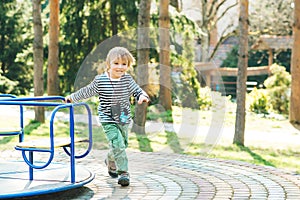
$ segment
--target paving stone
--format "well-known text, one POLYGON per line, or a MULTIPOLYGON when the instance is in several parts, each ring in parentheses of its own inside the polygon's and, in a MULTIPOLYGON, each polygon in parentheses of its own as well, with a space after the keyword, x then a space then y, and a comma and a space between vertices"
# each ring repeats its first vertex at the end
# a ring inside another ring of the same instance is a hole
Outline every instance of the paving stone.
MULTIPOLYGON (((185 200, 189 199, 216 200, 234 199, 239 200, 299 200, 300 198, 300 176, 289 172, 271 167, 258 166, 243 162, 181 155, 156 152, 134 152, 128 151, 129 166, 131 177, 131 184, 127 187, 122 187, 117 184, 117 179, 111 179, 107 173, 107 169, 103 162, 106 155, 107 151, 103 150, 93 150, 86 158, 76 161, 77 164, 81 164, 95 173, 95 179, 83 187, 90 190, 80 193, 75 197, 69 190, 59 196, 54 193, 50 198, 54 200, 63 199, 85 199, 89 200, 114 199, 128 199, 132 200, 139 199, 147 200, 162 199, 170 200, 174 199, 185 200)), ((17 158, 22 159, 20 155, 7 151, 9 152, 1 152, 0 159, 6 158, 13 159, 17 158), (8 157, 3 155, 9 155, 8 157)), ((68 161, 68 157, 62 152, 57 152, 54 161, 57 162, 64 162, 68 161)))

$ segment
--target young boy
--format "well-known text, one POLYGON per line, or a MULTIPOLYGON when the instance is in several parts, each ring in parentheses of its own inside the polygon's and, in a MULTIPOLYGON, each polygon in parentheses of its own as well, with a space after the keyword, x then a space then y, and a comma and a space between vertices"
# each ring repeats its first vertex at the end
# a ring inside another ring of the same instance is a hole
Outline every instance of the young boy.
POLYGON ((106 60, 106 71, 99 75, 97 75, 91 83, 75 92, 65 98, 65 102, 77 102, 83 99, 86 99, 96 95, 99 97, 98 113, 100 121, 106 135, 110 149, 104 163, 108 166, 108 172, 111 177, 116 178, 119 176, 118 183, 122 186, 128 186, 130 182, 128 170, 128 158, 125 150, 128 145, 128 126, 131 120, 130 109, 130 96, 134 96, 138 103, 149 102, 149 97, 136 83, 130 75, 126 73, 126 72, 135 60, 131 53, 125 47, 113 47, 108 53, 106 60))

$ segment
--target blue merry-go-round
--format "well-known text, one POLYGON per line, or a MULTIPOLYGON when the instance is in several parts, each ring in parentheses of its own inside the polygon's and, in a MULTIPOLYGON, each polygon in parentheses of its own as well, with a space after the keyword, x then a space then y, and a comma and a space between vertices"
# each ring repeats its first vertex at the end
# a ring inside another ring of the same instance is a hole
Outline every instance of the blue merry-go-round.
POLYGON ((94 179, 94 174, 85 167, 80 165, 76 164, 76 159, 84 158, 90 153, 92 146, 92 115, 89 107, 85 102, 75 103, 63 103, 64 97, 58 96, 28 97, 18 97, 8 94, 0 94, 0 105, 9 106, 9 105, 19 107, 19 128, 16 130, 7 130, 3 131, 0 126, 0 136, 15 136, 19 137, 19 141, 11 151, 19 151, 22 156, 23 160, 0 161, 0 199, 27 197, 59 192, 80 187, 90 182, 94 179), (24 133, 24 120, 23 111, 26 106, 36 107, 40 106, 47 107, 51 107, 51 111, 49 129, 49 137, 35 140, 28 140, 24 133), (84 138, 78 138, 74 132, 74 107, 82 107, 86 109, 88 125, 88 135, 84 138), (55 135, 54 123, 57 113, 62 109, 68 110, 69 129, 69 136, 62 138, 55 135), (56 148, 63 148, 64 152, 68 155, 69 159, 62 162, 53 162, 56 148), (77 142, 86 142, 85 149, 79 154, 75 149, 77 142), (41 161, 34 158, 35 153, 44 154, 48 154, 46 160, 41 161))

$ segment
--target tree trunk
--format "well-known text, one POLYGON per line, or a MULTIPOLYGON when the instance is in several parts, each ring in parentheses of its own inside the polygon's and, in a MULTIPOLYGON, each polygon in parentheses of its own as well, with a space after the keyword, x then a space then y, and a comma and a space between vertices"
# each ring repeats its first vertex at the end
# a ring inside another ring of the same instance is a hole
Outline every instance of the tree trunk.
POLYGON ((47 89, 48 95, 58 95, 59 93, 59 79, 58 74, 59 46, 58 48, 59 42, 59 0, 51 0, 50 3, 50 13, 49 34, 49 43, 48 64, 48 68, 47 85, 47 89))
POLYGON ((300 128, 300 80, 299 76, 300 72, 300 45, 299 47, 300 39, 300 2, 295 0, 294 2, 295 6, 294 13, 293 36, 294 41, 293 44, 291 63, 291 78, 292 76, 291 87, 290 108, 289 120, 295 127, 300 128))
POLYGON ((160 0, 160 4, 159 9, 160 9, 159 16, 159 41, 160 53, 159 57, 160 63, 160 84, 159 101, 165 110, 172 110, 171 88, 171 81, 170 52, 170 42, 169 29, 170 25, 169 10, 168 11, 169 4, 169 0, 160 0))
POLYGON ((117 4, 116 0, 110 0, 110 15, 111 27, 113 36, 118 34, 118 25, 117 27, 118 21, 118 16, 119 18, 116 8, 117 8, 117 4))
MULTIPOLYGON (((34 66, 34 96, 43 96, 44 92, 43 69, 43 30, 41 18, 41 0, 33 0, 33 20, 34 26, 33 24, 34 30, 33 52, 34 66)), ((45 122, 44 109, 43 107, 35 107, 35 120, 36 120, 40 122, 45 122)))
MULTIPOLYGON (((149 36, 150 16, 151 0, 141 0, 140 5, 138 20, 138 32, 137 63, 137 82, 142 88, 146 92, 148 92, 148 74, 149 52, 149 36)), ((132 129, 133 132, 140 134, 146 134, 145 129, 146 117, 147 109, 147 105, 148 104, 144 103, 141 105, 136 104, 135 108, 135 112, 134 123, 132 129)))
POLYGON ((240 0, 239 29, 239 48, 238 53, 239 51, 238 65, 237 88, 237 104, 236 113, 235 132, 234 139, 233 143, 237 144, 244 145, 245 120, 245 116, 246 114, 245 110, 246 92, 247 68, 248 62, 248 0, 240 0))
POLYGON ((201 62, 209 62, 210 54, 209 56, 210 42, 209 31, 207 30, 208 31, 204 31, 208 34, 203 36, 202 35, 201 46, 201 62))
POLYGON ((210 23, 208 18, 211 14, 209 11, 208 7, 212 4, 211 0, 209 1, 202 0, 201 3, 201 15, 202 19, 200 23, 199 21, 199 28, 200 26, 202 31, 201 36, 201 62, 208 62, 209 60, 210 39, 210 23))

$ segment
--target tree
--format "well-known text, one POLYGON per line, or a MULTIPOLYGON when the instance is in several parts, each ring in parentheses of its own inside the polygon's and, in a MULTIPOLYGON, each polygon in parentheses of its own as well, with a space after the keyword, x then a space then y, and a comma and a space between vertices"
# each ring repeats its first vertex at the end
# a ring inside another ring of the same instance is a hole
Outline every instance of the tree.
POLYGON ((31 64, 26 62, 28 61, 32 62, 32 51, 27 50, 32 43, 33 35, 31 30, 32 26, 31 21, 27 20, 29 16, 26 16, 30 13, 32 16, 32 4, 30 1, 29 7, 27 2, 18 2, 10 0, 12 1, 5 1, 1 2, 0 7, 0 68, 0 72, 1 80, 7 80, 1 83, 0 92, 5 93, 10 93, 18 95, 21 94, 26 94, 30 90, 33 85, 33 79, 32 75, 33 71, 33 68, 31 64), (28 12, 28 7, 30 10, 30 12, 28 12))
POLYGON ((118 34, 118 26, 117 28, 118 22, 118 15, 117 11, 116 7, 117 9, 117 4, 118 2, 114 0, 110 0, 110 19, 111 23, 112 35, 114 35, 118 34))
POLYGON ((48 95, 58 95, 59 93, 59 79, 58 75, 59 55, 59 46, 58 48, 59 42, 59 0, 51 0, 50 3, 50 14, 49 35, 49 43, 48 60, 47 87, 47 91, 48 95))
POLYGON ((159 46, 160 50, 159 54, 160 70, 160 82, 159 101, 165 110, 172 110, 171 88, 171 81, 170 52, 170 39, 169 30, 170 24, 169 9, 169 0, 160 0, 160 4, 159 9, 160 7, 159 16, 159 46))
MULTIPOLYGON (((138 13, 137 4, 138 0, 129 1, 119 0, 109 1, 111 0, 85 1, 62 0, 60 3, 61 12, 60 10, 60 33, 63 40, 60 41, 59 48, 60 73, 61 89, 62 93, 74 90, 74 84, 79 68, 84 62, 86 56, 94 50, 100 43, 113 36, 112 26, 116 27, 115 33, 121 33, 126 30, 137 27, 137 17, 138 13), (110 22, 116 19, 111 19, 110 6, 111 2, 117 5, 115 11, 117 19, 115 26, 110 22)), ((102 51, 106 54, 104 50, 102 51)))
POLYGON ((111 27, 110 28, 112 32, 112 35, 116 35, 118 34, 120 30, 124 29, 127 25, 131 25, 136 23, 136 16, 138 15, 137 10, 137 1, 133 0, 134 1, 114 0, 109 0, 109 7, 110 23, 111 27), (126 17, 124 18, 120 17, 120 15, 125 15, 126 17))
MULTIPOLYGON (((148 76, 149 50, 149 36, 150 16, 151 0, 141 0, 139 8, 138 23, 138 31, 137 64, 137 83, 141 86, 144 91, 148 93, 148 76)), ((135 110, 134 123, 132 129, 133 132, 141 134, 145 134, 145 126, 147 109, 147 105, 148 104, 144 103, 140 105, 136 104, 135 110)))
MULTIPOLYGON (((33 48, 34 66, 34 96, 42 96, 44 92, 43 73, 43 58, 44 60, 43 51, 43 29, 41 17, 41 0, 33 0, 33 12, 34 34, 33 48)), ((35 120, 42 122, 46 121, 45 120, 44 111, 44 107, 35 107, 35 120)))
POLYGON ((249 19, 251 26, 249 27, 249 31, 254 38, 263 34, 272 35, 292 35, 293 11, 292 4, 293 0, 269 0, 267 1, 250 1, 250 7, 252 8, 249 12, 249 19))
POLYGON ((289 120, 291 124, 295 125, 298 129, 300 126, 300 80, 299 76, 300 72, 300 49, 299 45, 300 41, 300 2, 296 0, 294 2, 295 9, 294 7, 294 13, 293 34, 293 39, 294 39, 292 51, 291 66, 291 78, 292 76, 291 87, 290 108, 289 120))
POLYGON ((244 145, 245 120, 245 113, 246 105, 245 107, 246 95, 246 85, 247 77, 248 55, 248 0, 240 0, 239 5, 240 10, 239 13, 239 48, 238 53, 239 57, 238 64, 237 89, 237 105, 236 112, 235 131, 233 143, 237 144, 244 145))
MULTIPOLYGON (((86 20, 84 14, 83 10, 85 1, 70 1, 66 0, 61 2, 61 33, 64 38, 60 43, 60 64, 62 67, 61 71, 62 71, 63 76, 60 77, 62 87, 62 92, 70 92, 74 89, 73 87, 76 76, 81 63, 84 59, 84 56, 87 55, 91 51, 92 47, 89 46, 91 42, 90 40, 88 45, 86 39, 87 36, 83 34, 86 33, 86 28, 83 23, 86 21, 93 26, 98 26, 98 30, 93 31, 98 34, 98 38, 102 38, 100 33, 105 34, 105 32, 102 28, 98 23, 102 23, 101 14, 105 11, 99 12, 100 8, 97 8, 97 14, 92 8, 90 11, 91 17, 93 20, 88 19, 86 20), (99 32, 100 29, 103 32, 99 32)), ((94 37, 89 38, 94 40, 94 37)), ((90 35, 88 31, 88 36, 90 35)))
POLYGON ((198 101, 200 97, 200 84, 197 78, 197 72, 194 67, 194 47, 193 49, 194 43, 194 37, 193 33, 190 29, 186 29, 184 33, 183 43, 182 58, 182 71, 180 76, 181 82, 181 88, 179 92, 177 94, 179 93, 181 101, 181 103, 183 107, 187 107, 195 109, 199 109, 200 105, 200 102, 198 101))
MULTIPOLYGON (((210 55, 210 50, 211 34, 216 30, 218 22, 220 22, 226 15, 231 9, 237 5, 236 1, 227 6, 228 0, 201 0, 201 4, 200 8, 201 12, 201 20, 198 20, 197 23, 201 31, 200 35, 199 33, 199 38, 201 42, 201 61, 204 62, 210 61, 213 57, 219 45, 228 37, 233 34, 236 34, 231 30, 234 29, 234 22, 230 23, 223 29, 221 33, 218 33, 220 37, 215 47, 211 54, 210 55)), ((228 17, 226 21, 230 20, 228 17)))

